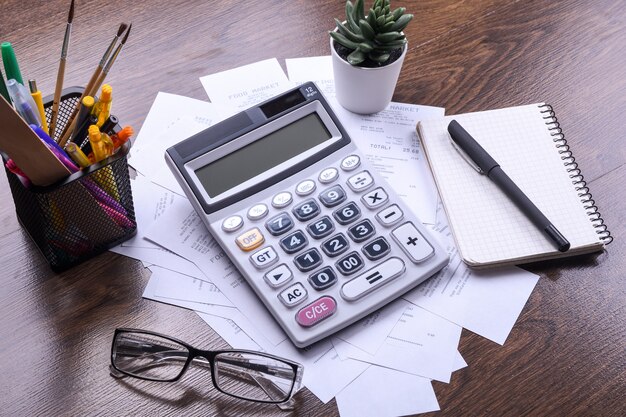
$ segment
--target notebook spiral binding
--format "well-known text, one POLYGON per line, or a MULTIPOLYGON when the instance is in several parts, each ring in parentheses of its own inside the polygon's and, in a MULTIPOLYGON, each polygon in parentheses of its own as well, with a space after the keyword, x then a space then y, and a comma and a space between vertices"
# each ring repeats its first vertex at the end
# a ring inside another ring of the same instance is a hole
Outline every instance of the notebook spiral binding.
POLYGON ((612 243, 613 238, 598 209, 588 187, 581 171, 569 146, 551 105, 543 103, 539 107, 548 128, 574 186, 589 217, 600 239, 606 244, 612 243))

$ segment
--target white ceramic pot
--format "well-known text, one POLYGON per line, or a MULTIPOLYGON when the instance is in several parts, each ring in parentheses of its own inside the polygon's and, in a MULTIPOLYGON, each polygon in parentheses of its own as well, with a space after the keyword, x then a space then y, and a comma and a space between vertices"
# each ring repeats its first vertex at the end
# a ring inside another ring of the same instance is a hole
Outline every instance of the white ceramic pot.
POLYGON ((378 112, 386 108, 392 98, 402 65, 408 48, 406 43, 401 56, 395 61, 389 65, 373 68, 368 68, 353 66, 339 56, 336 51, 333 44, 334 40, 330 38, 330 43, 337 101, 345 108, 353 113, 369 114, 378 112))

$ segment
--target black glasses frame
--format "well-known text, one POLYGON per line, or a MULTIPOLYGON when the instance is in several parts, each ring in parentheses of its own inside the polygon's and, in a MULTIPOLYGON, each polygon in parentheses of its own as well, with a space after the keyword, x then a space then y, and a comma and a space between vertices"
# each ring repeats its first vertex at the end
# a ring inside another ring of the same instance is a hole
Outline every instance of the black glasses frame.
POLYGON ((193 360, 198 357, 204 358, 209 362, 212 382, 215 389, 226 395, 240 399, 260 403, 278 404, 288 402, 295 393, 296 381, 302 377, 302 365, 293 361, 267 353, 249 350, 239 349, 217 350, 205 350, 194 347, 176 338, 156 332, 146 330, 129 328, 117 328, 115 331, 111 348, 111 367, 120 374, 134 378, 157 382, 173 382, 179 380, 186 372, 193 360), (223 391, 218 385, 215 377, 216 373, 215 368, 215 356, 226 353, 237 353, 250 354, 265 357, 288 365, 293 371, 293 378, 291 382, 291 388, 285 399, 276 401, 252 399, 223 391), (125 333, 136 333, 154 336, 162 338, 178 344, 184 347, 189 351, 189 355, 179 373, 176 377, 169 379, 159 379, 139 376, 120 369, 115 365, 115 358, 114 356, 117 338, 125 333))

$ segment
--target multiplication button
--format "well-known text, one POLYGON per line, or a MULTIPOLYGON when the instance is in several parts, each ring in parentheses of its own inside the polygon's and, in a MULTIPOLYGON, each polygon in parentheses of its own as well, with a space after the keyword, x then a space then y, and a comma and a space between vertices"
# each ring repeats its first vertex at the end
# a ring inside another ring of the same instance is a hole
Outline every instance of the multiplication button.
POLYGON ((363 195, 361 199, 364 205, 370 209, 374 209, 380 207, 385 204, 388 200, 388 196, 386 192, 381 188, 379 187, 363 195))

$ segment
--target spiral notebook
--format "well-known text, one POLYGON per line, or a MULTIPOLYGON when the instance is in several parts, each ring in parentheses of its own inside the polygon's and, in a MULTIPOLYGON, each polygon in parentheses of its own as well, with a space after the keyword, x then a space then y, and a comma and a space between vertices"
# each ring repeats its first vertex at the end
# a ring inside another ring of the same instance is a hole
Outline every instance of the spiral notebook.
POLYGON ((551 107, 545 103, 536 104, 451 116, 418 122, 417 130, 426 154, 461 257, 471 267, 482 267, 512 265, 597 251, 613 240, 597 208, 551 107), (502 192, 489 178, 473 169, 451 143, 447 129, 448 123, 453 119, 457 120, 501 166, 509 176, 571 243, 570 251, 561 253, 554 246, 502 192))

